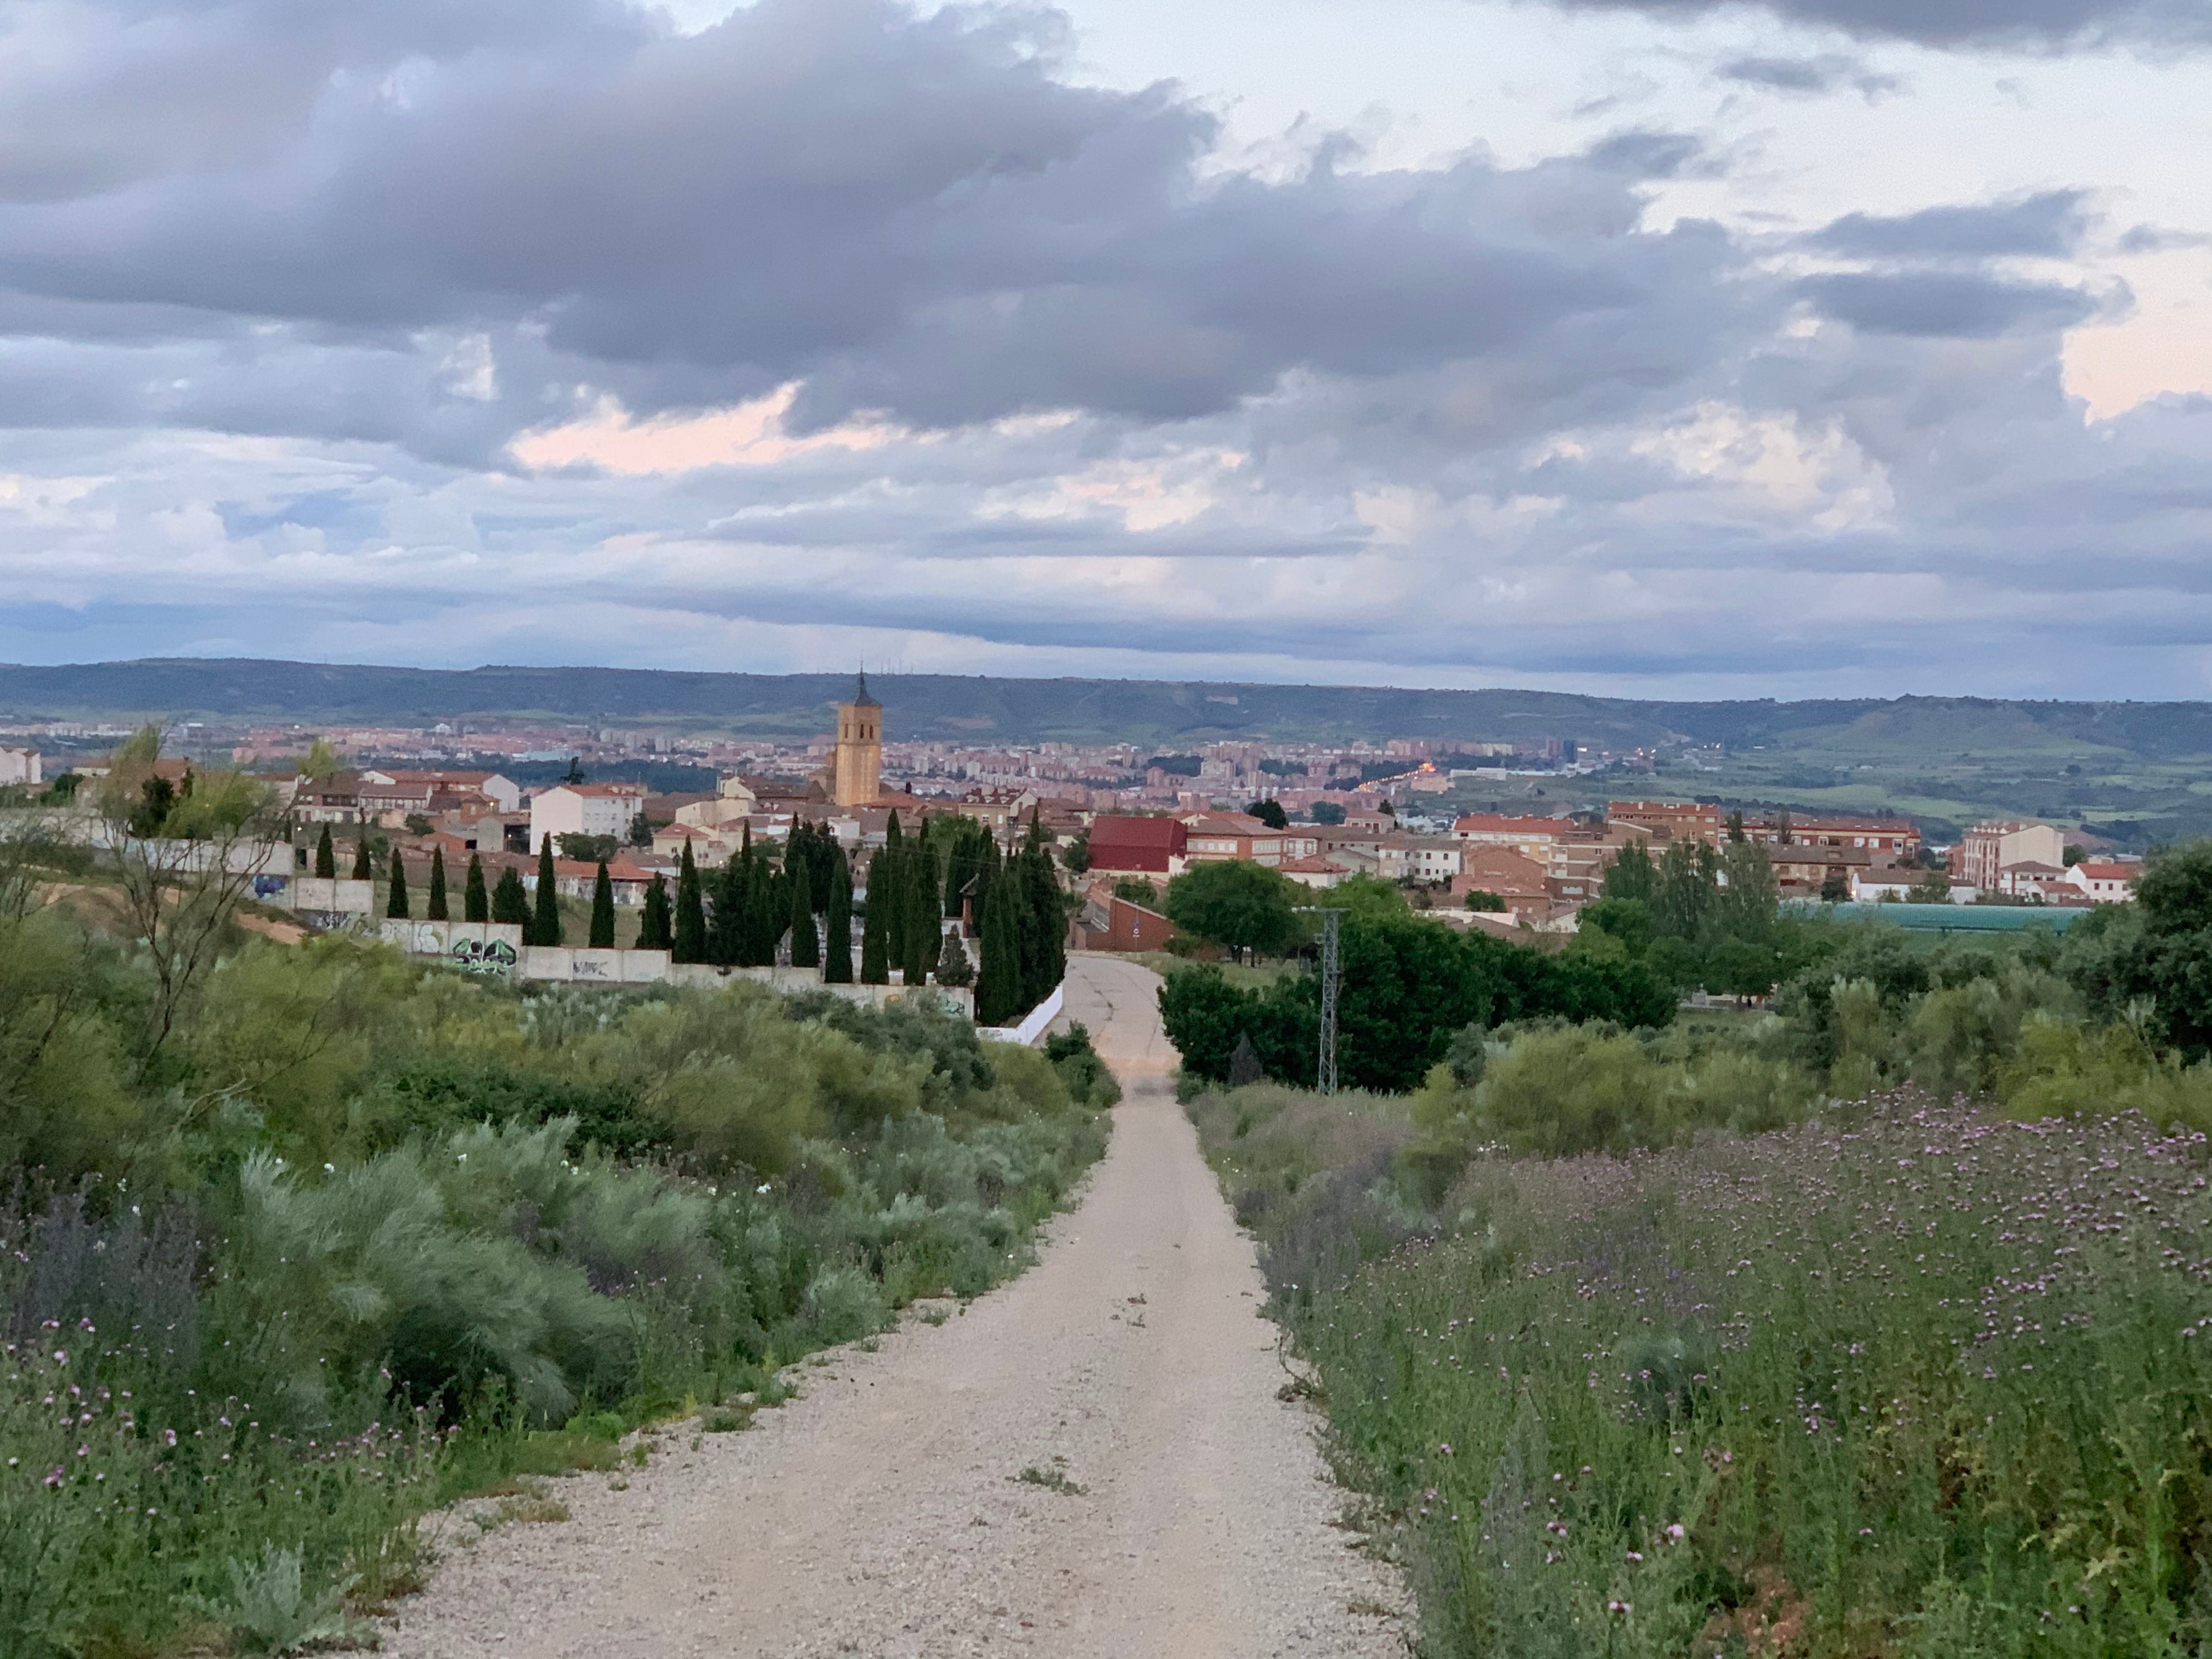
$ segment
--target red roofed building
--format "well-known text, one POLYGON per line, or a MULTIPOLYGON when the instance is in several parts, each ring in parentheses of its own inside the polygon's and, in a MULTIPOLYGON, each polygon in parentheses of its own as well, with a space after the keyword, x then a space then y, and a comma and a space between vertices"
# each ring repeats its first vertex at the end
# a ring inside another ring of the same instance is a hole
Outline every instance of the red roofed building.
POLYGON ((1180 868, 1187 851, 1188 834, 1186 825, 1174 817, 1103 815, 1095 818, 1091 827, 1089 843, 1091 868, 1100 872, 1168 874, 1180 868))
POLYGON ((2065 880, 2096 902, 2124 902, 2135 900, 2135 885, 2145 868, 2140 861, 2084 860, 2067 870, 2065 880))

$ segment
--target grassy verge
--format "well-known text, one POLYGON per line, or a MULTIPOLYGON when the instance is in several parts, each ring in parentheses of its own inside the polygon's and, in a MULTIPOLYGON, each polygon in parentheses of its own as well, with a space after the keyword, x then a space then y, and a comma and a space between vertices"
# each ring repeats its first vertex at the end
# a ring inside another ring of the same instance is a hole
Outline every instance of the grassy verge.
POLYGON ((1372 1495, 1379 1532, 1416 1580, 1426 1653, 1449 1655, 2164 1656, 2198 1655, 2212 1640, 2212 1212, 2201 1134, 2162 1135, 2139 1115, 2021 1124, 1901 1093, 1875 1099, 1840 1121, 1615 1158, 1477 1158, 1433 1197, 1404 1101, 1316 1098, 1265 1086, 1198 1098, 1191 1111, 1241 1217, 1259 1233, 1275 1305, 1316 1368, 1345 1476, 1372 1495))

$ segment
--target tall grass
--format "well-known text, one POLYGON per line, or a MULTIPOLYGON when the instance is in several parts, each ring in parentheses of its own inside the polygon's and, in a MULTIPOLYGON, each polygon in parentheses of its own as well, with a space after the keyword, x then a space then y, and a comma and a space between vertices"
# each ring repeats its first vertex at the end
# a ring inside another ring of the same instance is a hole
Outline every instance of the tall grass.
MULTIPOLYGON (((1300 1182, 1306 1197, 1259 1219, 1279 1304, 1318 1370, 1344 1468, 1375 1495, 1383 1530, 1415 1572, 1428 1651, 1448 1656, 1637 1655, 2178 1656, 2212 1652, 2212 1206, 2203 1135, 2163 1133, 2141 1115, 2022 1123, 1898 1092, 1841 1121, 1619 1158, 1478 1159, 1395 1250, 1382 1222, 1403 1188, 1370 1157, 1300 1182), (1371 1229, 1315 1283, 1316 1251, 1284 1246, 1336 1217, 1371 1229), (1367 1182, 1350 1206, 1327 1192, 1344 1179, 1367 1182)), ((1235 1096, 1200 1113, 1210 1149, 1233 1158, 1221 1121, 1235 1096)))

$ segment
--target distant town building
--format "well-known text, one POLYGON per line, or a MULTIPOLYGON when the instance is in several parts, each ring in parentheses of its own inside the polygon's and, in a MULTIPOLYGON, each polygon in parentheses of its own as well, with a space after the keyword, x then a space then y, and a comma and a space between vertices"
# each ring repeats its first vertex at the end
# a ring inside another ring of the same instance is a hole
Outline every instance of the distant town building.
POLYGON ((557 849, 562 835, 580 834, 626 840, 642 810, 646 790, 640 783, 556 785, 533 796, 530 803, 530 846, 540 847, 548 836, 553 837, 557 849))
POLYGON ((1166 875, 1181 869, 1187 848, 1187 825, 1174 817, 1101 815, 1091 823, 1089 843, 1091 867, 1097 872, 1166 875))
POLYGON ((2139 861, 2101 860, 2084 860, 2073 866, 2066 873, 2067 882, 2095 902, 2131 902, 2136 896, 2135 885, 2145 867, 2139 861))
POLYGON ((2059 830, 2041 823, 1986 822, 1972 827, 1952 853, 1954 878, 1984 891, 2004 890, 2003 873, 2012 866, 2035 864, 2063 869, 2065 843, 2059 830))
POLYGON ((1462 843, 1505 847, 1541 865, 1547 860, 1553 845, 1571 830, 1567 820, 1552 817, 1486 813, 1464 815, 1455 820, 1453 836, 1462 843))
POLYGON ((25 747, 0 747, 0 787, 20 786, 38 786, 43 783, 41 755, 39 750, 25 747))
POLYGON ((1634 800, 1610 802, 1607 808, 1608 822, 1646 830, 1656 839, 1674 842, 1717 843, 1723 832, 1723 817, 1719 805, 1710 804, 1634 800))

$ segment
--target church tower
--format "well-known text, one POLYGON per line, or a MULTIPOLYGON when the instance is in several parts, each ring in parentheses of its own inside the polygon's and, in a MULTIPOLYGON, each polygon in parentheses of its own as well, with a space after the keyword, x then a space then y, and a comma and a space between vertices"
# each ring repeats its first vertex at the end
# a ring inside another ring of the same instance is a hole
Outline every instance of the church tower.
POLYGON ((830 781, 832 799, 837 805, 846 807, 872 804, 881 794, 881 706, 868 690, 864 672, 860 672, 853 700, 837 705, 838 726, 830 781))

